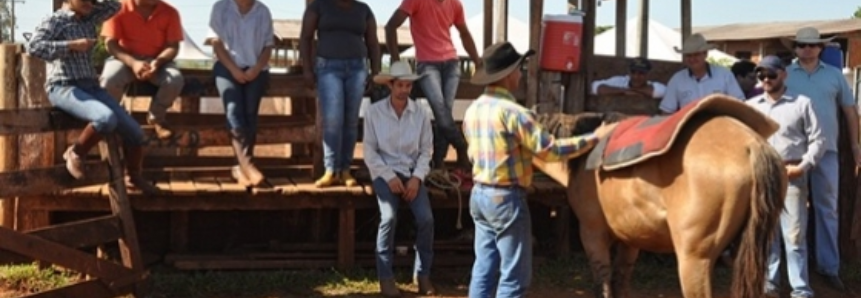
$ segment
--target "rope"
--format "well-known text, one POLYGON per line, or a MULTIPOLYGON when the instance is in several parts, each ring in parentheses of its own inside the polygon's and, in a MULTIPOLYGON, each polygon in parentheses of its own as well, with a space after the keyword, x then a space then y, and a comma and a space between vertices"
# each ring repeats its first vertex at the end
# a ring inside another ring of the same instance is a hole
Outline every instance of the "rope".
POLYGON ((447 191, 452 190, 457 194, 458 202, 458 208, 456 228, 461 231, 462 227, 462 212, 463 208, 462 203, 462 196, 460 188, 462 182, 460 178, 454 175, 449 174, 447 170, 436 169, 430 171, 426 177, 426 182, 436 187, 447 191))

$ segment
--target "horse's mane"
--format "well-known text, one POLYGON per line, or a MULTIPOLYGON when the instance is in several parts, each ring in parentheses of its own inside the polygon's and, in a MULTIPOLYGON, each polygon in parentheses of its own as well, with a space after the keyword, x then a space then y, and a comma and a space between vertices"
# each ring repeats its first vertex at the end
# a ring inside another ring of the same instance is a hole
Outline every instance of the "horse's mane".
MULTIPOLYGON (((591 133, 600 126, 603 122, 612 123, 618 122, 627 117, 625 114, 614 112, 605 113, 588 112, 570 115, 561 113, 545 114, 541 114, 537 116, 537 121, 551 134, 558 138, 566 138, 591 133)), ((567 165, 570 172, 579 169, 580 164, 585 161, 588 154, 588 152, 568 161, 567 165)))

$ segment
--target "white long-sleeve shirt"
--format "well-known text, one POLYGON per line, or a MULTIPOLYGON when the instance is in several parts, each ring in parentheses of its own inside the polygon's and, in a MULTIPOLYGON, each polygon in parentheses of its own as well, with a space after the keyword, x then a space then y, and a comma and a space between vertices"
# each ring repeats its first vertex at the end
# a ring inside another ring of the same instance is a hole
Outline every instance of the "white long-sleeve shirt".
POLYGON ((365 112, 364 123, 363 153, 365 162, 373 179, 380 177, 387 181, 395 178, 397 173, 408 177, 412 176, 424 180, 430 169, 430 162, 433 149, 431 123, 426 111, 413 101, 408 99, 407 106, 399 119, 392 106, 390 98, 386 98, 369 106, 365 112))

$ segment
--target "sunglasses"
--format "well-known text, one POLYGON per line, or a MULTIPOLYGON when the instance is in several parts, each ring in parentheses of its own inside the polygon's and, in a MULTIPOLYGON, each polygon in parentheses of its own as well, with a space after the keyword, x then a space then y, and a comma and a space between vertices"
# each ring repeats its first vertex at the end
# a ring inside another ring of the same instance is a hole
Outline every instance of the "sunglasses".
POLYGON ((810 43, 796 43, 795 46, 797 48, 808 48, 806 47, 817 48, 822 46, 820 44, 810 43))
POLYGON ((767 79, 771 80, 775 80, 778 76, 778 74, 774 72, 761 72, 757 74, 757 78, 761 81, 765 81, 767 79))

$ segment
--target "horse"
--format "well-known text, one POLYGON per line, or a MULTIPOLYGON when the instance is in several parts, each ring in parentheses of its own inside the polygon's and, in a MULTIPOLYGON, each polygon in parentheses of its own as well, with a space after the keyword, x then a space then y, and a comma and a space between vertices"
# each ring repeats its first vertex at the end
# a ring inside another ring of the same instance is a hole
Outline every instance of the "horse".
MULTIPOLYGON (((568 203, 579 220, 579 232, 593 275, 595 296, 603 298, 629 297, 631 272, 640 250, 662 253, 675 253, 683 296, 687 298, 712 298, 711 271, 718 257, 731 243, 735 247, 731 293, 734 298, 764 297, 768 252, 786 192, 787 182, 783 160, 764 138, 776 131, 776 123, 762 116, 766 127, 756 131, 735 117, 718 113, 701 113, 691 117, 681 128, 666 152, 629 166, 611 170, 585 168, 588 153, 570 160, 562 167, 551 167, 542 162, 535 165, 552 177, 566 177, 568 203), (615 257, 610 251, 615 248, 615 257)), ((616 113, 584 113, 575 115, 553 114, 537 118, 556 137, 567 137, 591 132, 603 122, 615 122, 627 117, 616 113)))

